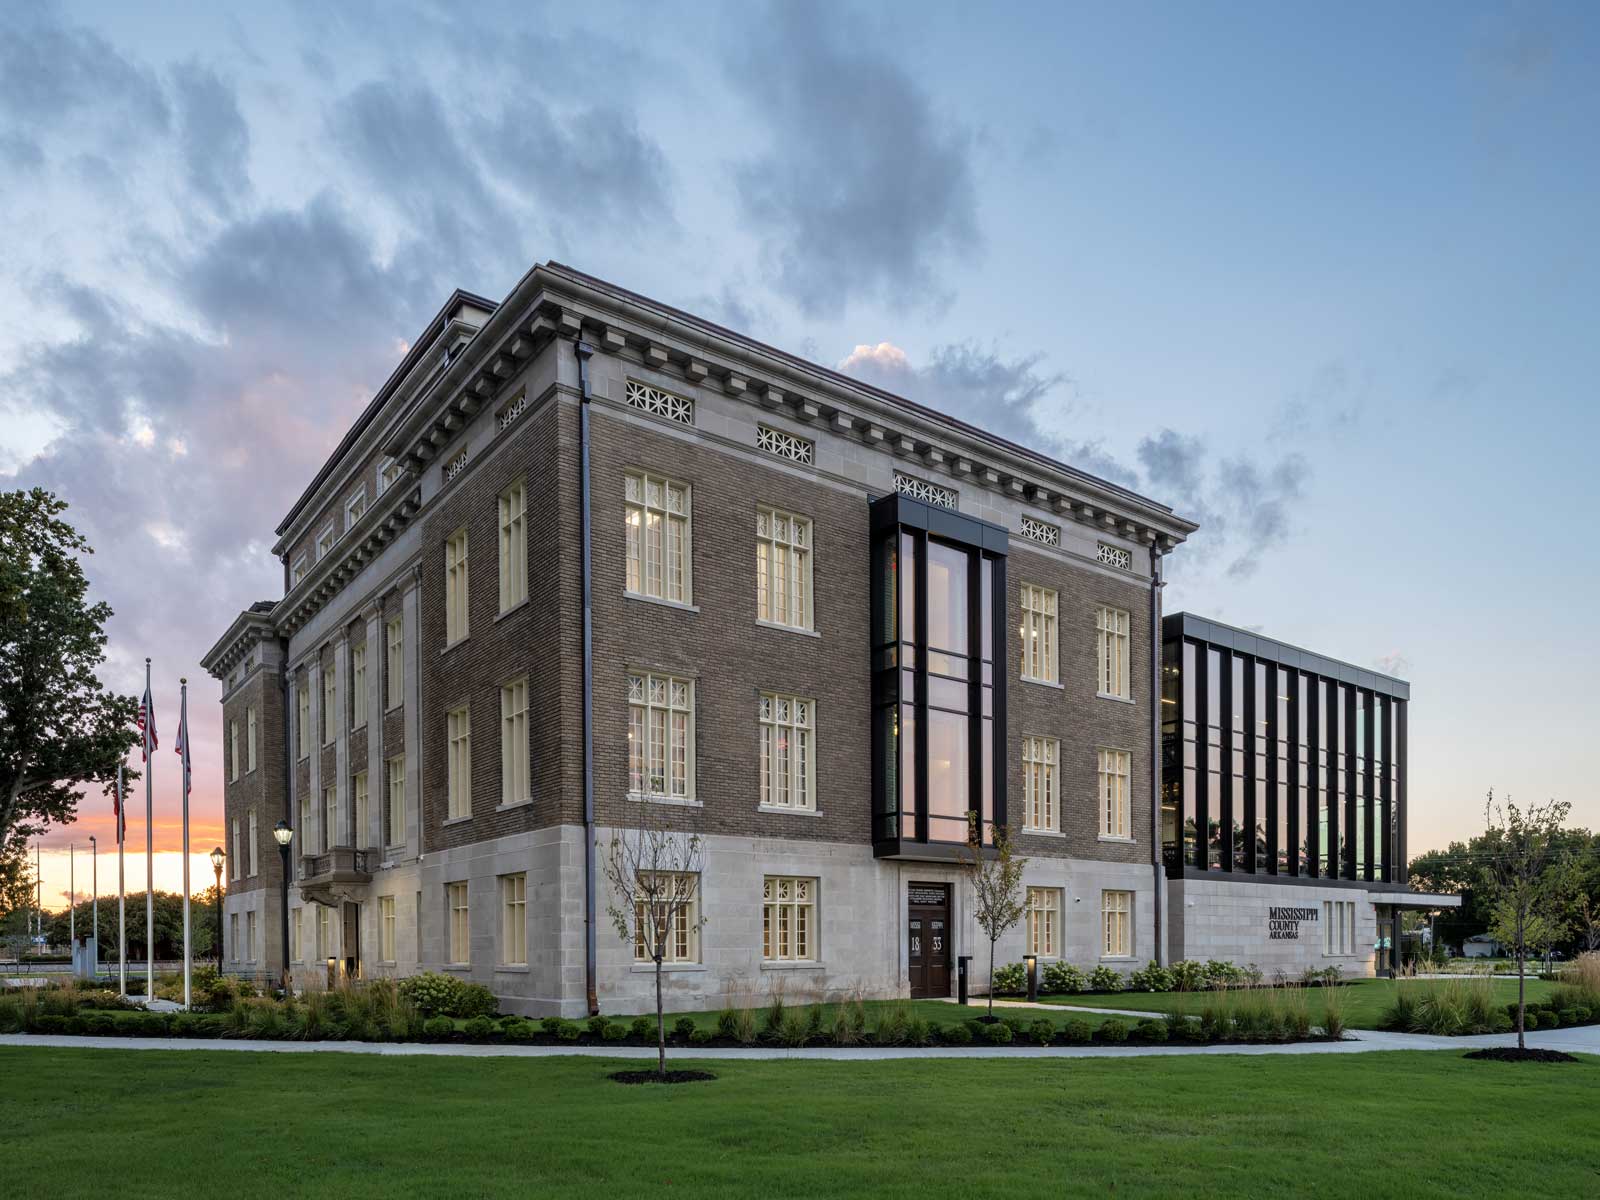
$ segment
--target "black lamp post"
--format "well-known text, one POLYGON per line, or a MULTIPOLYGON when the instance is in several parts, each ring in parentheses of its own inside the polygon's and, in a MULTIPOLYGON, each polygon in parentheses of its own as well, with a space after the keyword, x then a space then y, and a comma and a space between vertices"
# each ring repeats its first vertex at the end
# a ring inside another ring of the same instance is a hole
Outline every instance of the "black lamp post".
POLYGON ((285 996, 289 995, 291 988, 291 980, 289 958, 289 908, 290 844, 293 837, 293 830, 285 820, 280 820, 274 828, 273 833, 279 847, 282 868, 281 883, 281 946, 283 966, 282 985, 285 996))
POLYGON ((1038 960, 1036 954, 1026 954, 1024 958, 1027 980, 1027 998, 1030 1003, 1038 1001, 1038 960))
POLYGON ((222 970, 223 954, 223 927, 221 875, 226 855, 220 846, 213 849, 209 856, 215 872, 216 941, 216 965, 219 976, 222 970))

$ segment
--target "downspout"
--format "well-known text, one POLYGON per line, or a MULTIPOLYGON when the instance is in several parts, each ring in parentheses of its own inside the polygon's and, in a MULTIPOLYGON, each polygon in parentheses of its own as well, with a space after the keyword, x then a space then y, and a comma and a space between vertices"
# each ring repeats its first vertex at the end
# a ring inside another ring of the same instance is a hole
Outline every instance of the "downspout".
MULTIPOLYGON (((296 747, 291 747, 290 736, 294 732, 289 660, 289 638, 281 635, 278 639, 280 654, 280 676, 283 707, 282 766, 284 811, 281 819, 291 827, 295 827, 291 794, 292 763, 296 747)), ((280 860, 283 864, 285 879, 280 888, 280 899, 282 910, 280 917, 280 949, 284 959, 280 971, 280 979, 287 995, 292 993, 292 967, 289 961, 289 933, 288 878, 291 860, 280 860)), ((295 829, 296 836, 302 835, 303 831, 295 829)), ((265 736, 264 727, 260 736, 265 736)))
POLYGON ((1152 822, 1151 849, 1155 891, 1154 923, 1155 961, 1165 967, 1171 957, 1164 935, 1167 900, 1167 883, 1163 859, 1162 790, 1162 640, 1160 590, 1164 585, 1161 575, 1161 555, 1158 543, 1153 541, 1150 546, 1150 617, 1152 656, 1151 679, 1151 721, 1150 785, 1152 822))
POLYGON ((585 971, 587 1010, 591 1016, 599 1013, 597 993, 596 861, 594 795, 592 581, 592 527, 590 465, 590 392, 587 364, 594 347, 579 338, 572 342, 578 369, 580 397, 580 451, 583 698, 582 709, 584 858, 585 870, 585 971))

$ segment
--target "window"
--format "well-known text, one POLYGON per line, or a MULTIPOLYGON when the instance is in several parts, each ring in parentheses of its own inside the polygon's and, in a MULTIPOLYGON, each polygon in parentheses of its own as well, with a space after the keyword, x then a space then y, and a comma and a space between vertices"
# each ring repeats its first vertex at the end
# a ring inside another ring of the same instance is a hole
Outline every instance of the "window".
POLYGON ((241 957, 239 947, 239 920, 238 913, 229 915, 229 934, 228 938, 229 944, 232 949, 232 959, 238 961, 241 957))
POLYGON ((1100 837, 1131 838, 1131 820, 1128 800, 1131 754, 1127 751, 1100 749, 1098 753, 1098 774, 1100 805, 1100 837))
POLYGON ((309 687, 307 683, 303 682, 298 686, 296 740, 300 758, 304 759, 309 757, 310 749, 310 708, 309 687))
POLYGON ((647 474, 629 472, 625 481, 626 551, 626 589, 629 593, 681 603, 691 603, 691 541, 690 488, 647 474))
POLYGON ((771 962, 814 961, 817 957, 815 938, 815 902, 817 882, 814 878, 800 878, 767 876, 764 881, 763 914, 763 960, 771 962))
POLYGON ((1048 546, 1060 546, 1060 530, 1058 526, 1041 521, 1024 514, 1020 519, 1020 530, 1021 536, 1048 546))
POLYGON ((352 713, 351 728, 356 729, 364 727, 367 722, 368 697, 367 690, 367 649, 364 642, 352 645, 351 656, 351 681, 352 713))
POLYGON ((253 877, 258 874, 259 866, 258 852, 259 844, 258 813, 253 807, 248 814, 248 854, 249 875, 253 877))
POLYGON ((257 730, 256 711, 254 707, 246 707, 246 715, 247 771, 252 772, 257 769, 257 730))
POLYGON ((447 819, 458 819, 471 816, 471 772, 470 709, 463 707, 447 713, 447 776, 447 819))
POLYGON ((299 813, 299 824, 295 832, 299 843, 298 853, 303 856, 312 853, 312 848, 309 840, 311 825, 311 815, 312 807, 309 792, 302 792, 300 796, 299 813))
POLYGON ((1131 552, 1127 549, 1113 546, 1103 543, 1098 543, 1096 558, 1100 563, 1131 572, 1133 564, 1131 552))
POLYGON ((246 941, 244 957, 247 961, 256 961, 257 925, 257 913, 252 909, 246 913, 246 941))
POLYGON ((758 425, 757 442, 758 448, 769 453, 803 464, 812 464, 814 457, 814 444, 809 440, 762 425, 758 425))
POLYGON ((400 465, 394 458, 386 457, 380 461, 378 470, 376 491, 380 496, 398 481, 400 474, 400 465))
POLYGON ((403 699, 404 670, 403 665, 403 618, 397 616, 387 622, 387 678, 386 707, 391 709, 399 706, 403 699))
POLYGON ((958 496, 955 491, 927 481, 896 472, 894 478, 896 491, 927 503, 951 509, 957 509, 958 496))
POLYGON ((1350 901, 1323 901, 1324 954, 1334 956, 1345 956, 1355 953, 1355 903, 1350 901))
POLYGON ((387 818, 385 827, 386 845, 396 847, 403 845, 406 839, 405 756, 401 755, 387 759, 387 818))
POLYGON ((1059 754, 1059 743, 1056 738, 1029 736, 1023 738, 1024 802, 1024 825, 1028 830, 1059 832, 1058 786, 1057 769, 1059 754))
POLYGON ((1103 938, 1102 957, 1132 957, 1132 891, 1107 890, 1102 892, 1103 938))
POLYGON ((383 896, 378 898, 379 928, 379 955, 381 962, 392 963, 396 961, 397 926, 395 904, 395 896, 383 896))
POLYGON ((236 818, 231 821, 230 828, 231 839, 230 870, 230 879, 237 880, 243 877, 243 867, 240 832, 240 821, 236 818))
POLYGON ((359 771, 352 776, 352 790, 354 813, 354 836, 351 844, 356 848, 363 849, 368 845, 370 808, 368 771, 359 771))
POLYGON ((1021 587, 1022 622, 1021 626, 1022 678, 1055 684, 1058 680, 1057 649, 1057 594, 1054 590, 1024 583, 1021 587))
POLYGON ((470 962, 470 927, 468 901, 468 884, 464 882, 446 884, 446 905, 448 917, 448 961, 453 964, 466 964, 470 962))
POLYGON ((809 631, 812 621, 811 521, 773 509, 761 508, 757 512, 757 566, 758 620, 809 631))
POLYGON ((334 948, 332 922, 332 910, 328 905, 317 904, 316 909, 316 938, 317 958, 319 962, 333 955, 334 948))
POLYGON ((693 403, 689 400, 636 381, 629 378, 626 383, 625 399, 629 405, 646 412, 687 425, 693 425, 693 403))
POLYGON ((365 487, 364 487, 348 500, 345 507, 345 528, 346 532, 358 522, 366 510, 367 504, 365 487))
POLYGON ((1101 606, 1097 614, 1099 673, 1099 695, 1125 699, 1130 698, 1129 677, 1129 614, 1124 611, 1101 606))
POLYGON ((630 790, 634 795, 691 799, 693 794, 693 682, 654 674, 629 675, 630 730, 629 735, 630 790))
MULTIPOLYGON (((635 908, 635 961, 652 961, 650 941, 659 940, 664 963, 697 963, 700 957, 699 934, 699 876, 692 873, 659 873, 653 877, 653 899, 638 899, 635 908), (657 931, 655 940, 647 935, 650 920, 669 920, 667 909, 675 908, 670 914, 670 929, 665 923, 657 931)), ((642 878, 641 887, 647 882, 642 878)))
POLYGON ((502 963, 508 965, 527 965, 526 877, 525 873, 500 876, 501 905, 502 915, 500 946, 502 963))
POLYGON ((1027 906, 1027 941, 1028 953, 1044 957, 1058 957, 1061 953, 1059 936, 1061 905, 1061 890, 1055 888, 1029 887, 1026 894, 1027 906))
POLYGON ((334 525, 330 523, 316 538, 315 549, 316 557, 319 561, 330 551, 335 541, 334 525))
POLYGON ((290 958, 292 962, 303 962, 302 927, 302 910, 299 906, 290 909, 289 931, 290 939, 290 958))
POLYGON ((525 511, 525 486, 520 480, 499 496, 499 612, 504 613, 527 599, 527 580, 525 511))
POLYGON ((791 696, 764 694, 759 699, 760 735, 760 806, 787 809, 812 810, 815 806, 813 778, 814 757, 813 736, 815 713, 814 701, 791 696))
POLYGON ((322 850, 325 854, 336 845, 337 819, 337 803, 336 788, 332 786, 322 788, 322 850))
POLYGON ((331 666, 324 666, 322 673, 322 736, 324 745, 332 743, 336 737, 337 723, 336 677, 331 666))
POLYGON ((229 776, 230 782, 239 780, 240 775, 239 731, 237 720, 230 720, 228 724, 229 732, 229 776))
POLYGON ((306 556, 302 555, 294 560, 291 570, 291 587, 297 586, 306 576, 308 569, 308 562, 306 556))
POLYGON ((445 583, 446 645, 453 644, 468 636, 468 533, 463 528, 445 541, 445 583))
POLYGON ((530 798, 527 711, 527 680, 524 678, 503 686, 501 692, 502 805, 508 805, 520 803, 530 798))

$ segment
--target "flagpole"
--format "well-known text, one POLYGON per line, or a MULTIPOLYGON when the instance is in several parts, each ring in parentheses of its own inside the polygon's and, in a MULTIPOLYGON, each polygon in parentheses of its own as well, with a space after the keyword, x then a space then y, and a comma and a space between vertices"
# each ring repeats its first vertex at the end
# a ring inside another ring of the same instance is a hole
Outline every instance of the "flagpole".
POLYGON ((189 797, 189 754, 187 722, 187 678, 180 678, 180 742, 179 753, 182 760, 182 787, 183 929, 184 944, 183 955, 184 1007, 187 1011, 191 1006, 191 923, 189 797))
POLYGON ((125 835, 125 809, 126 799, 123 776, 123 763, 118 764, 116 817, 118 825, 119 927, 118 955, 119 969, 119 994, 126 997, 126 948, 124 851, 125 835))
MULTIPOLYGON (((147 979, 145 996, 147 1006, 155 999, 153 962, 154 938, 153 869, 153 796, 152 792, 153 760, 150 732, 153 725, 153 712, 148 712, 143 724, 146 794, 147 909, 147 979)), ((150 658, 146 658, 146 697, 150 695, 150 658)), ((153 701, 149 707, 153 710, 153 701)))

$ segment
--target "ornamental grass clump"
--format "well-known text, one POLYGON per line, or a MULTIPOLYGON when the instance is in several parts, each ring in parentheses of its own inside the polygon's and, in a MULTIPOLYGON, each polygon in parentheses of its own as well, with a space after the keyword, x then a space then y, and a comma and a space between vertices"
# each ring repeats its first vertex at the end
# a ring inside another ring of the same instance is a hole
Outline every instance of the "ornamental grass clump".
POLYGON ((832 1030, 832 1040, 836 1046, 853 1046, 859 1044, 865 1040, 866 1018, 865 1008, 859 993, 853 993, 841 1002, 835 1009, 832 1030))
POLYGON ((774 1040, 780 1045, 791 1048, 803 1047, 807 1042, 811 1034, 811 1018, 808 1010, 797 1008, 786 1008, 781 1015, 776 1029, 771 1031, 774 1040))
POLYGON ((1347 1006, 1348 1000, 1345 988, 1341 986, 1326 986, 1323 993, 1322 1028, 1325 1035, 1335 1039, 1343 1039, 1347 1027, 1347 1006))
POLYGON ((909 1014, 904 1004, 896 1003, 879 1010, 873 1030, 873 1041, 876 1046, 898 1046, 905 1043, 908 1031, 909 1014))

